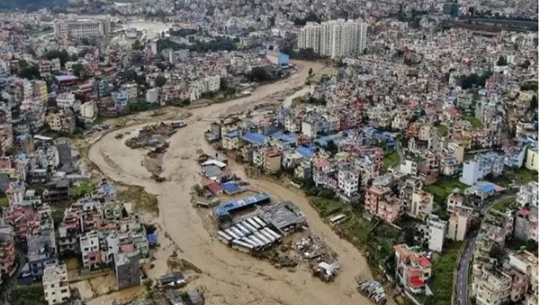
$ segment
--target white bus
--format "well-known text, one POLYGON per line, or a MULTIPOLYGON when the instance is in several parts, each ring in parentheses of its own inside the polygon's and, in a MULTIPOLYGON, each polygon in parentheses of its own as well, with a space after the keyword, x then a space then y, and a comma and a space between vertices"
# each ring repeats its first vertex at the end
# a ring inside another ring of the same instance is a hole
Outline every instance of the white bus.
POLYGON ((226 233, 234 239, 240 239, 240 236, 239 236, 229 228, 230 229, 226 229, 224 232, 226 233))
POLYGON ((339 224, 345 220, 346 216, 345 214, 340 214, 329 218, 329 220, 332 226, 338 225, 339 224))
POLYGON ((273 230, 267 227, 267 228, 264 229, 264 231, 273 236, 277 239, 278 242, 281 242, 281 235, 277 233, 273 230))
POLYGON ((260 229, 261 227, 261 225, 252 218, 250 218, 246 220, 247 222, 257 229, 260 229))
POLYGON ((235 225, 235 228, 239 229, 242 232, 246 235, 252 234, 250 233, 252 232, 239 223, 235 225))
POLYGON ((277 241, 277 239, 273 236, 268 233, 264 230, 260 230, 262 231, 259 231, 259 233, 268 239, 273 243, 277 241))
POLYGON ((228 245, 232 242, 233 238, 229 235, 222 231, 218 231, 218 235, 217 236, 218 240, 228 245))
POLYGON ((240 238, 247 235, 248 234, 243 233, 242 231, 235 227, 231 227, 230 229, 237 234, 240 238))
POLYGON ((270 239, 269 239, 263 235, 259 232, 257 232, 253 234, 256 236, 256 237, 264 242, 265 246, 271 244, 272 244, 272 240, 270 239))
POLYGON ((242 222, 242 225, 251 231, 252 233, 257 231, 257 230, 253 225, 252 226, 249 222, 246 221, 242 222))
POLYGON ((258 238, 254 235, 252 235, 248 238, 252 241, 258 244, 259 246, 259 247, 263 248, 265 246, 265 242, 264 242, 258 238))
POLYGON ((247 237, 245 237, 240 240, 241 241, 248 244, 252 245, 254 248, 252 249, 256 250, 260 249, 260 245, 257 243, 251 240, 247 237))
POLYGON ((266 225, 266 223, 261 219, 257 216, 253 217, 253 220, 257 222, 263 227, 267 226, 266 225))
POLYGON ((234 240, 232 243, 232 248, 237 250, 241 252, 247 253, 251 253, 252 252, 254 247, 251 245, 246 243, 239 240, 234 240))

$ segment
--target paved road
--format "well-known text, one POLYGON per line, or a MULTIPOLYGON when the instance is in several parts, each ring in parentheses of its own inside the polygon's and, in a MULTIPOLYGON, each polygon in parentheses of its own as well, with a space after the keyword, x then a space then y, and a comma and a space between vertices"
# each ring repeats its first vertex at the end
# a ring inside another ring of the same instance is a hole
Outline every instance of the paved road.
MULTIPOLYGON (((466 245, 459 259, 459 263, 457 272, 457 276, 455 288, 454 305, 467 305, 469 302, 468 290, 469 284, 468 279, 469 281, 469 267, 473 252, 474 252, 475 242, 477 237, 477 233, 475 233, 467 240, 466 245)), ((500 196, 495 197, 488 200, 481 209, 481 214, 484 215, 491 206, 497 202, 516 195, 513 191, 512 193, 500 196)))
POLYGON ((455 288, 456 289, 455 293, 454 302, 455 305, 468 305, 468 282, 469 276, 468 272, 470 263, 473 253, 477 236, 476 232, 475 234, 468 239, 465 247, 461 256, 459 260, 459 264, 457 272, 457 276, 455 288))

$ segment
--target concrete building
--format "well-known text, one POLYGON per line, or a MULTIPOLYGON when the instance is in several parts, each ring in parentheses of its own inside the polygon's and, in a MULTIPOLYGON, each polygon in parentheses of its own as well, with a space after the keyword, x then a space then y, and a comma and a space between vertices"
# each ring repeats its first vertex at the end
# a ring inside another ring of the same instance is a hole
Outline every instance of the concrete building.
POLYGON ((427 216, 431 214, 433 207, 433 202, 434 198, 432 194, 425 191, 419 189, 415 189, 412 193, 410 201, 408 202, 407 213, 410 216, 420 220, 425 220, 427 216))
POLYGON ((157 88, 151 88, 153 89, 149 89, 146 93, 146 102, 151 103, 157 103, 158 101, 159 96, 159 92, 157 88))
POLYGON ((267 51, 266 55, 266 59, 272 63, 274 65, 281 69, 285 69, 289 67, 289 55, 275 51, 267 51))
POLYGON ((67 109, 73 107, 75 102, 75 96, 73 93, 69 92, 67 93, 63 93, 59 94, 56 98, 56 103, 58 108, 63 109, 67 109))
POLYGON ((464 209, 459 209, 453 213, 450 217, 448 221, 448 226, 446 238, 456 241, 461 241, 465 240, 466 236, 472 217, 472 210, 464 209))
POLYGON ((97 268, 101 262, 100 239, 97 231, 93 231, 87 233, 79 237, 80 244, 81 258, 82 258, 83 268, 88 269, 97 268))
POLYGON ((85 119, 91 120, 95 118, 96 118, 97 113, 98 111, 96 103, 94 101, 90 101, 83 104, 81 104, 80 111, 80 115, 85 119))
POLYGON ((320 24, 312 23, 307 23, 305 27, 301 29, 298 35, 298 49, 313 49, 316 54, 333 58, 337 58, 363 52, 366 46, 367 23, 351 20, 338 19, 325 22, 320 24))
POLYGON ((525 167, 530 170, 533 170, 538 172, 538 148, 534 147, 529 147, 527 150, 526 154, 525 167))
POLYGON ((394 246, 396 261, 396 279, 399 285, 403 287, 407 293, 418 294, 425 292, 426 285, 426 281, 431 278, 431 262, 419 252, 413 248, 411 248, 404 244, 394 246))
POLYGON ((141 272, 139 262, 141 259, 141 255, 139 251, 135 250, 125 253, 121 253, 116 256, 115 263, 115 269, 118 289, 120 290, 126 288, 140 285, 141 279, 141 272))
POLYGON ((130 83, 126 84, 123 84, 122 87, 123 90, 127 91, 128 96, 129 100, 136 100, 138 96, 138 91, 137 84, 135 83, 130 83))
POLYGON ((463 169, 460 181, 461 182, 469 186, 475 185, 479 181, 486 177, 486 176, 490 174, 495 177, 500 175, 503 171, 504 167, 504 157, 495 153, 488 153, 481 155, 477 155, 474 160, 466 161, 463 165, 463 169))
POLYGON ((516 203, 523 207, 527 205, 532 206, 538 206, 538 182, 534 181, 533 181, 521 186, 516 199, 516 203))
POLYGON ((338 178, 338 187, 345 196, 350 198, 352 196, 358 193, 359 188, 360 176, 360 172, 356 171, 351 167, 347 166, 348 167, 343 167, 339 169, 338 178))
POLYGON ((476 295, 476 304, 483 305, 500 305, 506 303, 510 298, 510 294, 512 283, 512 277, 506 273, 493 269, 489 269, 479 264, 475 264, 473 267, 473 278, 472 291, 473 295, 476 295))
POLYGON ((443 246, 447 231, 447 221, 442 220, 438 216, 434 215, 430 215, 427 221, 429 236, 429 240, 428 238, 429 243, 428 248, 433 251, 442 252, 443 246))
POLYGON ((56 131, 62 132, 67 134, 71 134, 75 131, 76 125, 76 118, 71 110, 58 110, 60 111, 49 113, 46 118, 46 122, 51 130, 56 131))
POLYGON ((45 299, 49 305, 62 304, 69 300, 71 296, 69 286, 67 268, 65 264, 56 264, 48 266, 44 269, 43 279, 43 283, 44 295, 45 299))
POLYGON ((74 39, 93 38, 97 38, 107 36, 111 33, 111 21, 107 19, 105 20, 97 20, 81 19, 79 20, 66 20, 56 21, 54 24, 54 34, 56 39, 74 39))
POLYGON ((0 277, 4 276, 11 277, 16 270, 17 265, 15 245, 15 234, 13 230, 10 226, 0 226, 0 277))

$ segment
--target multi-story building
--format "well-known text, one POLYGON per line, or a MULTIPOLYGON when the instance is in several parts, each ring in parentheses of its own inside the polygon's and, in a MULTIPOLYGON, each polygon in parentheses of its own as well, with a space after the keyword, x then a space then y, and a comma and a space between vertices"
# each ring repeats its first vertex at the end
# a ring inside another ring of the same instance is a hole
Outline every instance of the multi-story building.
POLYGON ((111 20, 94 20, 82 19, 80 20, 66 20, 56 21, 54 25, 54 34, 56 39, 66 39, 75 38, 73 39, 94 38, 103 37, 109 35, 111 32, 111 20))
POLYGON ((136 100, 138 96, 138 91, 137 84, 135 83, 130 83, 128 84, 123 84, 121 88, 128 92, 128 98, 131 100, 136 100))
POLYGON ((15 246, 15 234, 11 226, 0 226, 0 277, 4 276, 11 277, 16 270, 17 264, 15 246))
POLYGON ((421 252, 404 244, 394 246, 396 261, 396 278, 400 286, 404 288, 406 292, 414 294, 425 293, 426 281, 431 278, 431 263, 421 252))
POLYGON ((538 206, 538 182, 534 181, 532 181, 524 185, 520 186, 520 189, 517 195, 516 202, 518 204, 522 207, 525 207, 526 205, 533 206, 538 206))
POLYGON ((100 239, 97 231, 93 231, 85 233, 79 237, 80 243, 80 248, 83 266, 83 268, 88 269, 97 268, 101 262, 100 239))
POLYGON ((51 218, 49 221, 42 225, 38 233, 31 234, 27 238, 27 243, 28 251, 27 255, 29 270, 29 276, 34 280, 42 280, 44 269, 48 266, 57 264, 57 259, 56 242, 54 228, 51 218))
POLYGON ((368 189, 365 196, 365 208, 367 212, 375 216, 388 223, 392 223, 397 220, 403 213, 405 209, 401 199, 391 192, 390 184, 392 183, 392 179, 387 176, 381 176, 376 179, 368 189))
POLYGON ((73 107, 75 103, 75 96, 73 93, 69 92, 67 93, 63 93, 59 94, 56 98, 56 103, 58 108, 63 109, 68 109, 73 107))
POLYGON ((468 229, 472 219, 472 209, 462 208, 456 208, 455 211, 451 215, 448 221, 448 226, 447 233, 446 237, 451 240, 457 241, 461 241, 465 240, 468 229))
POLYGON ((353 168, 349 166, 345 166, 340 168, 338 174, 338 187, 345 196, 349 198, 358 193, 360 180, 360 173, 353 168))
POLYGON ((407 214, 417 219, 421 220, 425 220, 426 217, 431 214, 433 206, 433 198, 434 198, 432 194, 425 191, 419 189, 415 189, 412 193, 410 202, 408 204, 407 210, 407 214))
POLYGON ((298 49, 313 49, 318 54, 324 56, 328 56, 332 58, 337 58, 363 52, 366 47, 366 41, 367 25, 366 23, 350 20, 339 19, 325 22, 321 24, 307 23, 305 27, 300 30, 298 37, 298 49))
POLYGON ((537 173, 539 169, 538 162, 538 148, 536 147, 530 147, 528 148, 527 148, 525 164, 524 164, 527 169, 537 171, 537 173))
POLYGON ((481 155, 477 155, 474 160, 471 160, 464 162, 462 174, 460 180, 460 182, 470 186, 474 185, 485 177, 490 174, 494 177, 498 176, 503 173, 504 165, 504 157, 495 153, 488 153, 481 155))
POLYGON ((127 91, 123 90, 118 92, 113 92, 111 95, 112 99, 117 110, 122 110, 126 107, 127 107, 129 100, 129 96, 127 91))
POLYGON ((428 248, 433 251, 442 252, 443 246, 447 231, 447 221, 442 220, 438 216, 434 215, 430 215, 427 220, 427 224, 429 233, 429 237, 428 242, 429 240, 428 248))
POLYGON ((44 295, 45 299, 49 305, 62 304, 68 301, 71 296, 69 285, 68 277, 67 268, 65 264, 55 264, 47 266, 44 270, 42 283, 43 282, 44 295))
POLYGON ((513 236, 518 239, 525 240, 531 240, 538 241, 538 207, 534 206, 532 207, 523 207, 517 212, 515 217, 514 232, 513 236))
POLYGON ((75 131, 76 125, 76 120, 75 116, 71 110, 67 109, 63 109, 58 111, 49 113, 46 117, 47 124, 51 130, 56 131, 62 132, 67 134, 71 134, 75 131))
POLYGON ((512 283, 512 278, 510 275, 498 270, 492 268, 488 269, 485 265, 475 264, 473 267, 473 280, 471 292, 473 296, 476 296, 476 303, 480 305, 501 305, 510 300, 510 296, 512 283))

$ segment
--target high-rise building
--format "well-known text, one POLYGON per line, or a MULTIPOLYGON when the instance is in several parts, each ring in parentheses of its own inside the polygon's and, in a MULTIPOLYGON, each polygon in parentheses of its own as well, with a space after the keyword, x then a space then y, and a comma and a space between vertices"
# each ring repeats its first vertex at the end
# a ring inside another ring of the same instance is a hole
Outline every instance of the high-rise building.
POLYGON ((301 29, 298 35, 298 49, 313 49, 317 54, 334 58, 350 55, 355 53, 362 52, 366 47, 366 43, 367 23, 351 20, 338 19, 325 22, 321 24, 308 22, 305 27, 301 29))

